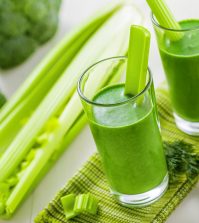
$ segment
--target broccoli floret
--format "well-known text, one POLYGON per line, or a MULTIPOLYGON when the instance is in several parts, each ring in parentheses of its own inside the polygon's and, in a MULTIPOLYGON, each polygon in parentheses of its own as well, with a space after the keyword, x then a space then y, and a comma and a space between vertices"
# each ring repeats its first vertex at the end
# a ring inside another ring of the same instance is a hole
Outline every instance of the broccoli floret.
POLYGON ((61 0, 0 0, 0 67, 5 69, 13 67, 23 62, 27 58, 35 51, 38 46, 44 43, 50 39, 55 33, 57 29, 58 25, 58 14, 61 2, 61 0))

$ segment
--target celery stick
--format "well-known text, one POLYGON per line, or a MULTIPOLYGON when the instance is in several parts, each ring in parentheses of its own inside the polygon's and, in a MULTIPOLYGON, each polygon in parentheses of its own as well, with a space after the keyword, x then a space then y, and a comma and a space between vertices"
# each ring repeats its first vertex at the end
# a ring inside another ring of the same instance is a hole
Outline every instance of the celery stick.
POLYGON ((143 27, 139 26, 131 26, 130 33, 129 47, 128 54, 128 59, 126 75, 125 92, 125 94, 134 96, 135 95, 139 94, 144 88, 146 84, 146 79, 148 64, 149 53, 150 43, 150 34, 148 30, 143 27))
MULTIPOLYGON (((68 35, 58 44, 36 68, 32 73, 26 80, 18 90, 6 104, 3 108, 0 113, 0 122, 4 121, 3 120, 13 109, 19 103, 35 88, 42 79, 44 75, 47 75, 49 71, 64 53, 66 51, 72 46, 77 44, 76 50, 75 54, 79 49, 80 48, 78 44, 79 38, 86 32, 90 33, 90 29, 93 29, 93 26, 99 26, 101 25, 121 7, 121 3, 119 4, 109 5, 108 7, 96 13, 95 14, 95 15, 84 22, 68 35)), ((91 33, 93 32, 92 30, 91 33)))
MULTIPOLYGON (((147 0, 147 2, 155 16, 158 21, 160 25, 166 28, 177 30, 180 30, 181 28, 179 23, 175 20, 174 16, 168 7, 165 1, 163 0, 147 0)), ((178 33, 170 31, 166 31, 168 36, 172 39, 170 40, 176 41, 182 38, 183 34, 184 33, 178 33)))
POLYGON ((76 211, 73 210, 75 202, 75 196, 74 194, 70 194, 68 195, 67 195, 61 198, 61 202, 63 207, 66 219, 69 220, 69 219, 74 217, 78 214, 74 212, 76 211))
MULTIPOLYGON (((77 79, 80 73, 93 62, 102 58, 103 54, 102 53, 112 41, 113 38, 121 32, 126 30, 131 23, 135 15, 131 15, 132 11, 125 7, 120 10, 107 21, 99 31, 95 34, 93 36, 83 48, 67 69, 63 76, 59 79, 45 98, 35 111, 31 118, 28 122, 22 129, 5 152, 0 159, 0 181, 5 180, 12 172, 22 160, 24 156, 28 151, 33 144, 36 136, 41 130, 45 122, 60 109, 61 106, 67 102, 73 91, 74 91, 77 79), (96 43, 97 41, 100 45, 96 48, 96 43), (89 59, 87 56, 88 52, 90 52, 89 59)), ((112 51, 111 51, 104 56, 112 56, 112 51)))
POLYGON ((88 193, 89 194, 81 194, 76 197, 74 207, 74 211, 77 213, 88 213, 93 214, 93 215, 97 213, 98 204, 98 200, 92 195, 88 193))
POLYGON ((74 195, 74 194, 70 194, 61 198, 61 202, 63 207, 66 219, 68 220, 78 215, 78 214, 85 213, 96 214, 98 205, 98 201, 90 194, 81 194, 77 196, 74 195))

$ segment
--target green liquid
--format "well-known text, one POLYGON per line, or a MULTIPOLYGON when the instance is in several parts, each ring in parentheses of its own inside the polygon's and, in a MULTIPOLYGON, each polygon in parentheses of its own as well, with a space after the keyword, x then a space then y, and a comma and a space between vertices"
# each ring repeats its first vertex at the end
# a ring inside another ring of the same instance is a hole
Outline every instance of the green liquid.
MULTIPOLYGON (((102 160, 107 177, 113 191, 125 194, 137 194, 146 192, 158 186, 163 180, 167 173, 167 169, 163 150, 161 137, 156 118, 156 110, 152 108, 150 100, 146 101, 140 106, 136 106, 131 103, 115 107, 99 107, 95 106, 92 111, 94 121, 90 121, 90 126, 99 152, 102 160)), ((94 101, 101 103, 116 103, 124 101, 128 99, 128 97, 124 95, 124 85, 115 85, 104 89, 95 96, 94 101)))
MULTIPOLYGON (((159 47, 162 60, 164 68, 167 78, 171 97, 173 106, 175 111, 178 115, 186 120, 195 122, 199 122, 199 29, 192 32, 184 32, 184 35, 182 39, 176 42, 170 42, 165 36, 163 43, 159 47)), ((188 20, 180 22, 181 28, 186 28, 199 27, 199 20, 188 20)))

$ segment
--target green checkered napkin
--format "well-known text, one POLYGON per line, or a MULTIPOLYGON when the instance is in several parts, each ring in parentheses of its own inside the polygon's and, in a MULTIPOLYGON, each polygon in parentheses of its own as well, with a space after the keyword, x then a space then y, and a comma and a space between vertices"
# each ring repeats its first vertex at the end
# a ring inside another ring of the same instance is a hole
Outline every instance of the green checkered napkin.
MULTIPOLYGON (((169 188, 165 195, 157 202, 148 207, 142 208, 132 208, 132 209, 120 206, 110 195, 108 185, 103 172, 101 163, 98 154, 94 154, 85 165, 65 186, 49 204, 48 207, 39 213, 35 220, 36 223, 59 223, 64 222, 99 223, 159 223, 164 222, 171 213, 176 207, 190 191, 197 181, 195 178, 192 182, 188 181, 184 178, 179 179, 178 183, 170 183, 169 188), (69 221, 65 219, 62 207, 60 202, 60 198, 65 195, 71 193, 79 194, 88 192, 92 193, 95 197, 99 199, 99 207, 98 214, 93 216, 84 214, 80 215, 69 221)), ((162 131, 163 140, 167 141, 182 140, 195 145, 198 150, 199 148, 199 138, 187 136, 176 128, 174 121, 167 91, 163 88, 158 90, 156 94, 162 131)))

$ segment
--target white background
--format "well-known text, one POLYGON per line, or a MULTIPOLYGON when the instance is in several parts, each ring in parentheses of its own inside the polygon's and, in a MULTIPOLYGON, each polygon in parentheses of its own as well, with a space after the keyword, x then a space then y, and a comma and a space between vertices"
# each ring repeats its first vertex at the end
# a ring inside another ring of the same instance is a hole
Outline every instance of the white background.
MULTIPOLYGON (((30 223, 34 222, 34 218, 40 210, 42 210, 55 195, 58 190, 71 178, 96 149, 88 127, 86 127, 73 143, 66 151, 66 152, 46 176, 32 194, 28 197, 9 223, 30 223)), ((94 12, 95 10, 111 1, 112 0, 63 0, 60 17, 60 26, 57 34, 54 39, 53 39, 40 49, 24 64, 10 71, 0 71, 0 87, 7 96, 11 96, 20 84, 35 66, 44 56, 63 36, 67 32, 74 26, 94 12)), ((167 221, 167 223, 199 223, 199 196, 198 185, 172 214, 167 221)), ((152 33, 152 41, 150 59, 150 65, 154 78, 156 87, 164 78, 163 72, 157 49, 155 38, 150 19, 150 13, 145 1, 146 0, 133 0, 138 5, 145 15, 146 19, 146 26, 152 33)), ((173 0, 172 4, 175 8, 175 1, 173 0)), ((198 4, 199 9, 199 2, 195 0, 198 4)), ((5 222, 0 220, 0 223, 5 222)))

